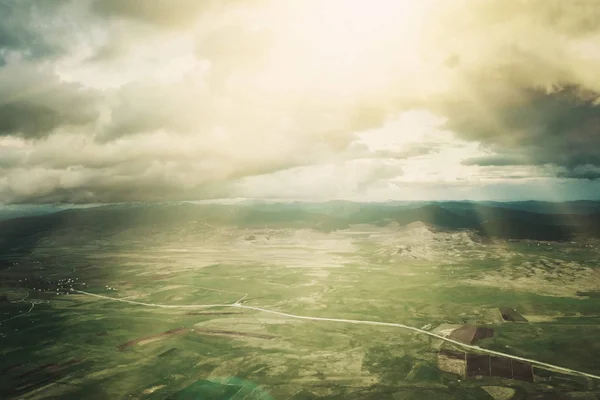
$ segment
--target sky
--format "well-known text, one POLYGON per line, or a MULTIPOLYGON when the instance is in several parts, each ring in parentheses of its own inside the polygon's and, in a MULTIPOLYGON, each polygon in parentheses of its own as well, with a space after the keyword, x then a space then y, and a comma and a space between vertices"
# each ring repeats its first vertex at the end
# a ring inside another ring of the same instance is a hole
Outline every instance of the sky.
POLYGON ((335 199, 367 201, 404 200, 551 200, 600 199, 600 51, 600 2, 596 0, 325 0, 0 0, 0 203, 88 203, 255 198, 317 201, 335 199))

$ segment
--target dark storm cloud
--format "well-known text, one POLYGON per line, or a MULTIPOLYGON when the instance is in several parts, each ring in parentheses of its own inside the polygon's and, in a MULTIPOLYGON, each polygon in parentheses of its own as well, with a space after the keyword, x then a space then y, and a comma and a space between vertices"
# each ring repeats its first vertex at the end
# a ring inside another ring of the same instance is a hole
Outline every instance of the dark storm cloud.
POLYGON ((63 0, 49 1, 15 0, 0 0, 0 136, 20 136, 26 138, 39 138, 48 136, 56 129, 63 126, 82 125, 95 121, 98 116, 96 101, 91 91, 83 89, 81 85, 62 81, 51 66, 52 61, 68 52, 70 42, 66 33, 69 28, 68 18, 62 14, 63 6, 68 5, 69 1, 63 0))
POLYGON ((75 204, 98 203, 135 202, 144 199, 150 201, 177 201, 225 197, 229 194, 223 185, 214 183, 207 183, 185 190, 180 186, 179 182, 173 180, 168 177, 136 178, 132 176, 115 176, 111 174, 104 174, 90 173, 84 182, 76 187, 65 187, 60 185, 60 173, 47 175, 48 183, 40 188, 25 190, 21 188, 17 191, 6 193, 3 200, 8 204, 33 204, 64 203, 75 204))
POLYGON ((40 33, 39 29, 42 21, 45 15, 54 13, 59 11, 62 6, 68 1, 64 0, 42 1, 27 0, 0 0, 0 66, 3 62, 2 60, 10 50, 19 53, 21 57, 35 59, 51 56, 64 52, 66 50, 64 46, 40 33))
POLYGON ((5 50, 21 50, 38 46, 43 39, 36 36, 34 33, 27 29, 27 25, 29 21, 31 12, 31 3, 27 1, 15 1, 5 0, 0 3, 0 49, 5 50))
POLYGON ((600 179, 600 167, 592 165, 581 165, 576 167, 565 172, 559 172, 558 177, 568 178, 584 179, 593 180, 600 179))
POLYGON ((100 15, 106 17, 117 17, 128 18, 158 25, 173 26, 191 22, 195 20, 200 12, 208 7, 212 1, 185 0, 109 0, 95 0, 92 5, 92 9, 100 15))
POLYGON ((550 93, 540 90, 512 88, 508 96, 502 96, 502 90, 495 90, 495 83, 487 82, 488 89, 477 88, 471 90, 471 97, 468 101, 443 104, 442 111, 449 119, 446 126, 463 138, 473 141, 480 141, 485 147, 505 155, 465 160, 467 165, 531 165, 554 164, 571 169, 587 164, 600 166, 600 119, 600 107, 595 104, 595 95, 588 93, 583 94, 576 87, 569 87, 550 93))
POLYGON ((169 29, 183 28, 195 23, 202 14, 208 11, 234 7, 241 4, 247 3, 256 4, 261 2, 261 0, 229 0, 225 1, 221 0, 93 0, 91 10, 102 17, 109 18, 122 18, 154 25, 158 27, 169 29))
POLYGON ((44 71, 34 66, 22 65, 8 65, 0 69, 0 92, 2 96, 0 100, 0 135, 8 136, 13 135, 29 138, 38 138, 47 136, 58 127, 73 125, 84 125, 95 121, 100 116, 93 92, 84 89, 79 84, 63 82, 58 76, 50 72, 44 71))
POLYGON ((462 164, 465 165, 488 166, 513 166, 526 165, 528 164, 528 160, 522 156, 505 154, 494 154, 494 155, 475 157, 470 158, 463 160, 462 164))
POLYGON ((593 178, 593 173, 576 173, 577 168, 587 165, 600 166, 600 153, 596 150, 600 145, 600 80, 598 76, 598 36, 600 32, 600 2, 593 0, 580 0, 569 2, 558 0, 458 0, 447 2, 436 11, 447 21, 447 25, 432 25, 439 20, 433 19, 428 27, 433 33, 432 48, 440 51, 440 58, 446 61, 446 69, 456 77, 456 85, 447 93, 433 100, 430 105, 432 109, 448 118, 447 127, 463 139, 480 142, 485 149, 493 151, 496 155, 464 160, 465 165, 494 166, 554 164, 571 172, 563 172, 563 176, 593 178))

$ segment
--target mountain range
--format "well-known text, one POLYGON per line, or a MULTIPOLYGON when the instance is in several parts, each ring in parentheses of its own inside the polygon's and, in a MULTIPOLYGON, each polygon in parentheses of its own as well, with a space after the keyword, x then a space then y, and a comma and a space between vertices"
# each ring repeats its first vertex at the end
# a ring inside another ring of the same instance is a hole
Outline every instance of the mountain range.
POLYGON ((116 204, 95 207, 67 209, 39 215, 32 215, 0 221, 0 251, 29 250, 40 240, 51 235, 70 237, 78 243, 132 229, 142 232, 148 229, 164 233, 180 231, 184 229, 206 229, 223 226, 246 228, 276 228, 297 229, 308 228, 326 231, 344 229, 357 224, 369 224, 384 226, 393 223, 405 225, 415 222, 422 222, 432 229, 448 231, 469 230, 485 238, 545 240, 550 241, 565 241, 581 235, 600 237, 600 203, 591 201, 562 203, 524 202, 507 203, 475 202, 417 202, 359 203, 344 201, 332 201, 323 203, 292 203, 248 202, 235 204, 150 203, 116 204))

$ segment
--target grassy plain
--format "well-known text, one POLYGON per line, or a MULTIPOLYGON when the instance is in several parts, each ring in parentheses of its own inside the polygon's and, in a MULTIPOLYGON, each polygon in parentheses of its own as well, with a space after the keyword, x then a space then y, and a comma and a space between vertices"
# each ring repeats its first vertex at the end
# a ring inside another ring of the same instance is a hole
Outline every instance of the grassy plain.
POLYGON ((300 320, 238 308, 163 308, 111 301, 74 292, 78 290, 148 304, 178 306, 239 303, 304 316, 395 322, 430 330, 442 324, 476 324, 494 328, 495 336, 477 343, 483 347, 600 375, 600 297, 578 293, 577 287, 589 290, 600 283, 599 252, 596 243, 482 242, 467 232, 434 232, 417 223, 408 227, 359 225, 345 230, 326 233, 309 230, 269 229, 209 229, 197 235, 146 240, 134 233, 101 239, 93 244, 66 247, 42 240, 31 255, 5 255, 1 293, 7 297, 0 305, 1 398, 46 399, 176 399, 181 398, 228 399, 489 399, 509 393, 512 398, 598 398, 600 388, 595 381, 536 368, 533 384, 492 377, 468 381, 438 369, 436 339, 398 328, 300 320), (503 323, 498 307, 514 307, 530 321, 525 324, 503 323))

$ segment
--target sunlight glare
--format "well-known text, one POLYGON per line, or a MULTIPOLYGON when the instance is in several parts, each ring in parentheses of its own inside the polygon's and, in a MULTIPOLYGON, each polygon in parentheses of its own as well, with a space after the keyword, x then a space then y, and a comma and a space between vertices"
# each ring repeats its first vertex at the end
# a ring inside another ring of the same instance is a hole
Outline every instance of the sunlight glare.
POLYGON ((329 0, 325 1, 308 1, 297 3, 292 7, 288 3, 278 11, 279 21, 274 48, 265 64, 260 84, 269 91, 283 93, 310 91, 314 98, 314 88, 318 86, 321 98, 327 99, 361 95, 371 96, 399 89, 389 87, 390 78, 401 74, 411 76, 411 80, 421 79, 422 62, 420 52, 420 26, 428 1, 395 0, 368 1, 354 0, 329 0))

